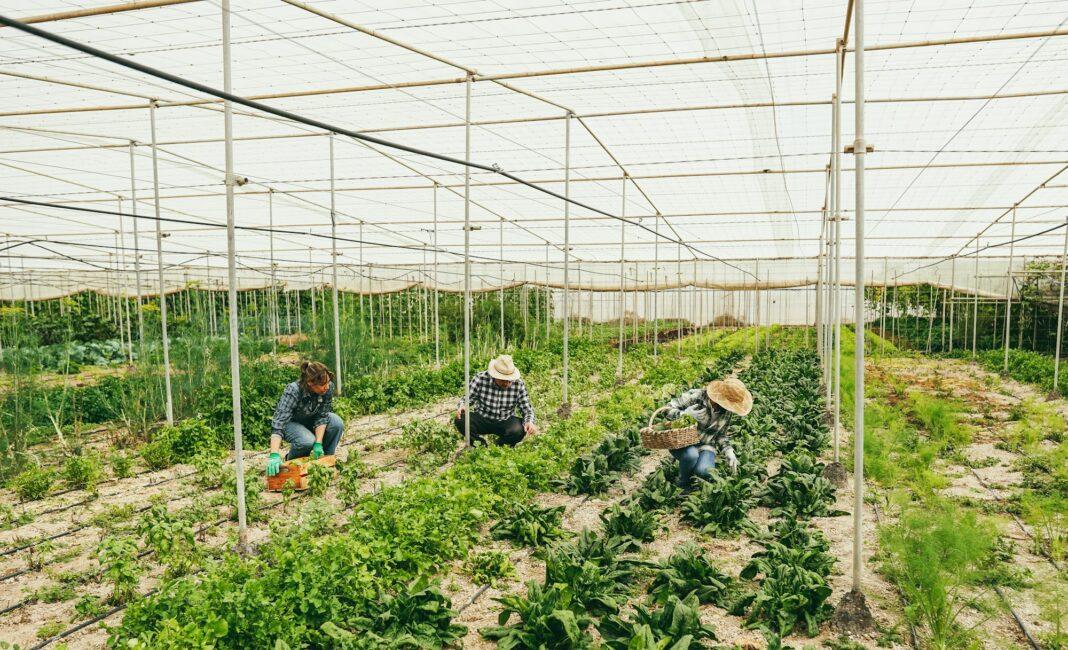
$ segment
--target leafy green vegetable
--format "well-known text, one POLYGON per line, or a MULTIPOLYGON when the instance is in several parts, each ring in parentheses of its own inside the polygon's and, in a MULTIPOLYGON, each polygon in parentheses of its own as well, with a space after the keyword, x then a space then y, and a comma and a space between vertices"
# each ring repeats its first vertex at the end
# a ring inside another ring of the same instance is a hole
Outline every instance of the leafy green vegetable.
POLYGON ((636 606, 631 620, 616 616, 605 617, 598 626, 606 647, 612 650, 632 650, 643 648, 681 650, 694 646, 699 646, 716 639, 714 627, 701 622, 697 597, 691 594, 683 600, 674 595, 669 596, 662 608, 651 610, 642 605, 636 606))
POLYGON ((476 552, 468 556, 464 566, 466 572, 476 584, 484 585, 497 586, 501 581, 513 578, 517 575, 515 569, 507 554, 501 551, 491 551, 476 552))
POLYGON ((538 547, 550 541, 564 536, 565 532, 560 526, 564 510, 563 506, 542 508, 536 504, 517 504, 514 508, 491 527, 489 532, 494 539, 508 539, 520 545, 538 547))
POLYGON ((503 607, 498 620, 499 625, 479 630, 486 639, 496 640, 500 650, 528 649, 561 650, 581 650, 593 648, 594 644, 587 631, 592 622, 582 606, 575 600, 571 591, 566 585, 558 583, 545 587, 531 580, 527 585, 527 596, 509 595, 496 599, 503 607), (513 615, 519 619, 516 623, 506 625, 513 615))
POLYGON ((639 550, 644 543, 653 541, 659 524, 655 511, 644 509, 637 500, 610 506, 603 511, 600 516, 606 536, 620 539, 620 546, 623 551, 639 550))
POLYGON ((753 493, 753 487, 748 481, 740 480, 735 477, 725 477, 714 471, 706 480, 698 479, 698 487, 682 503, 682 518, 707 533, 715 535, 725 535, 734 533, 744 528, 748 521, 748 511, 758 502, 753 493))
POLYGON ((671 596, 693 594, 701 604, 711 603, 723 608, 728 608, 730 599, 736 590, 733 578, 723 573, 712 564, 700 547, 690 541, 675 551, 660 566, 648 591, 655 601, 664 604, 671 596))

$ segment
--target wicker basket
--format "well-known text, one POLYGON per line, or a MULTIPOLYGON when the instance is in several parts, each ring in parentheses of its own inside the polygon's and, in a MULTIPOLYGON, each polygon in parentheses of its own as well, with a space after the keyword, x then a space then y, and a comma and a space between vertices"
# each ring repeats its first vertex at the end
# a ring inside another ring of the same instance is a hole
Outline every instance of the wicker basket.
POLYGON ((686 447, 696 444, 699 440, 696 424, 680 428, 657 431, 653 429, 653 421, 657 415, 669 407, 660 407, 650 417, 648 426, 642 429, 640 433, 643 446, 650 449, 677 449, 686 447))

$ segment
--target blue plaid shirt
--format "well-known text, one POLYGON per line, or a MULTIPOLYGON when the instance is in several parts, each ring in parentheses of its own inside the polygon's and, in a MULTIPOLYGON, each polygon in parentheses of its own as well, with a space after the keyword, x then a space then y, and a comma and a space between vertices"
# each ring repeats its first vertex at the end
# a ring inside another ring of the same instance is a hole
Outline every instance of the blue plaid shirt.
POLYGON ((332 402, 334 391, 334 383, 330 382, 327 391, 320 396, 302 388, 298 382, 292 382, 286 386, 276 408, 272 421, 272 434, 282 436, 285 426, 293 420, 311 429, 319 425, 326 424, 328 416, 332 411, 332 402))
MULTIPOLYGON (((513 416, 517 408, 521 411, 524 423, 533 423, 535 419, 533 407, 523 380, 519 378, 506 388, 500 388, 486 370, 473 376, 470 383, 471 405, 473 411, 490 419, 500 421, 505 420, 513 416)), ((457 407, 461 409, 464 405, 464 397, 461 397, 457 407)))
POLYGON ((704 388, 696 388, 684 392, 669 402, 665 416, 670 420, 678 419, 682 414, 682 410, 692 406, 697 406, 699 411, 696 417, 699 439, 699 449, 708 450, 724 452, 732 447, 727 430, 733 414, 710 401, 704 388))

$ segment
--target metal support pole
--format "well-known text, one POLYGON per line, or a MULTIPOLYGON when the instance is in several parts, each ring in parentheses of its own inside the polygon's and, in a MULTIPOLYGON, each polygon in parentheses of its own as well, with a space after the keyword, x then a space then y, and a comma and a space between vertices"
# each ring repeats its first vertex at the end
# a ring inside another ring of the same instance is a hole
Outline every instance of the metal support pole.
POLYGON ((826 206, 823 212, 817 259, 816 301, 814 319, 814 327, 816 331, 816 347, 821 363, 821 372, 825 386, 828 382, 829 378, 826 371, 823 328, 824 322, 822 315, 823 303, 824 243, 827 227, 827 213, 826 206))
POLYGON ((1053 384, 1053 393, 1059 396, 1059 367, 1061 352, 1061 347, 1065 285, 1066 267, 1068 264, 1068 223, 1066 223, 1064 242, 1062 252, 1062 263, 1059 294, 1057 324, 1055 351, 1055 358, 1053 384))
POLYGON ((131 141, 129 148, 131 203, 131 212, 133 216, 133 233, 136 309, 138 320, 139 342, 139 357, 143 357, 144 335, 144 325, 142 305, 142 282, 141 277, 138 214, 137 207, 135 158, 133 141, 131 141))
MULTIPOLYGON (((845 52, 843 42, 839 40, 836 47, 836 91, 833 98, 833 152, 832 156, 834 239, 834 293, 832 302, 833 318, 833 395, 834 399, 833 438, 833 460, 840 463, 841 397, 841 333, 842 325, 841 230, 841 167, 840 156, 842 148, 841 143, 841 91, 845 52)), ((856 329, 862 332, 864 327, 860 326, 856 329)), ((863 285, 863 277, 859 283, 863 285)), ((859 356, 864 357, 861 350, 859 356)), ((862 309, 862 299, 861 306, 855 308, 862 309)), ((857 312, 862 315, 862 311, 857 312)))
MULTIPOLYGON (((470 409, 471 397, 470 389, 471 375, 470 351, 471 346, 470 335, 472 312, 470 245, 470 166, 464 166, 464 331, 464 366, 465 400, 464 404, 465 440, 466 447, 471 447, 471 413, 470 409)), ((465 85, 465 160, 470 160, 471 148, 471 107, 472 75, 468 74, 465 85)))
POLYGON ((125 231, 120 198, 119 220, 120 242, 120 263, 122 270, 122 298, 125 314, 125 329, 128 361, 132 365, 134 360, 132 340, 132 330, 130 309, 128 291, 126 284, 128 281, 128 270, 125 253, 126 247, 125 231))
POLYGON ((973 312, 972 335, 972 358, 975 359, 977 352, 977 335, 978 307, 979 295, 978 291, 979 269, 980 244, 979 237, 976 237, 975 243, 976 247, 975 262, 975 270, 973 280, 974 287, 973 294, 973 312))
POLYGON ((855 377, 854 456, 853 566, 852 589, 859 594, 862 590, 862 576, 864 477, 865 357, 865 326, 863 308, 864 286, 864 197, 864 176, 867 143, 864 138, 864 17, 863 0, 854 0, 855 130, 854 152, 855 166, 855 276, 855 377))
POLYGON ((563 306, 564 317, 563 332, 563 354, 562 405, 565 409, 565 413, 569 411, 569 331, 570 315, 569 294, 570 244, 570 137, 572 114, 568 112, 565 119, 565 162, 564 185, 565 202, 564 207, 564 283, 563 306))
POLYGON ((433 256, 434 274, 434 296, 433 300, 434 312, 435 367, 440 369, 440 328, 438 263, 438 225, 437 221, 438 213, 438 208, 437 195, 438 185, 435 181, 433 188, 433 240, 434 252, 433 256))
POLYGON ((659 293, 656 289, 659 284, 659 228, 660 214, 658 211, 654 218, 654 256, 652 306, 653 318, 653 351, 654 363, 658 362, 658 302, 659 293))
POLYGON ((505 301, 504 278, 503 230, 504 219, 502 217, 499 221, 499 273, 498 282, 500 282, 499 298, 500 324, 500 343, 502 351, 506 348, 505 325, 505 301))
POLYGON ((1016 206, 1014 205, 1012 209, 1012 216, 1008 265, 1006 275, 1006 307, 1004 333, 1004 345, 1003 372, 1007 372, 1008 368, 1009 347, 1011 326, 1012 296, 1013 285, 1012 268, 1014 257, 1014 249, 1016 218, 1016 206))
POLYGON ((277 345, 278 329, 278 302, 276 272, 276 264, 274 258, 273 208, 273 189, 268 188, 268 203, 269 231, 270 262, 271 270, 270 274, 271 290, 271 304, 270 315, 271 321, 272 349, 275 349, 277 345))
POLYGON ((949 301, 949 352, 952 353, 954 348, 955 303, 955 269, 956 255, 951 260, 951 287, 949 301))
POLYGON ((341 363, 338 286, 337 259, 336 203, 335 190, 335 171, 334 136, 332 132, 328 137, 330 182, 329 186, 330 200, 331 246, 331 261, 332 283, 334 360, 335 370, 335 394, 342 394, 342 379, 343 375, 341 363))
POLYGON ((166 421, 168 425, 174 425, 173 402, 167 321, 167 302, 165 294, 163 265, 162 234, 160 211, 158 160, 155 112, 158 104, 153 101, 150 105, 150 120, 154 202, 157 260, 158 291, 160 306, 162 349, 163 354, 166 412, 166 421))
POLYGON ((621 381, 623 376, 623 353, 625 298, 625 270, 624 266, 625 254, 626 198, 627 176, 624 171, 624 177, 622 181, 621 194, 620 249, 620 262, 619 319, 619 334, 617 368, 616 375, 617 381, 621 381))
MULTIPOLYGON (((236 246, 235 237, 235 201, 234 192, 232 106, 230 101, 224 101, 225 173, 227 232, 228 283, 230 364, 233 417, 238 526, 238 539, 239 551, 244 553, 248 547, 246 519, 241 396, 239 334, 239 320, 237 310, 236 246)), ((224 91, 231 93, 230 0, 221 0, 224 91)))

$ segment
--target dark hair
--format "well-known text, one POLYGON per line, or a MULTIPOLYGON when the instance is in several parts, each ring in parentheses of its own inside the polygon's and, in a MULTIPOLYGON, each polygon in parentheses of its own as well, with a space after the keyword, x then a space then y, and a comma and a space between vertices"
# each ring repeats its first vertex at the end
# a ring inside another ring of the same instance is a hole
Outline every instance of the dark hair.
POLYGON ((333 375, 323 363, 315 361, 303 361, 300 366, 301 372, 299 383, 302 387, 306 387, 310 385, 321 385, 333 379, 333 375))

